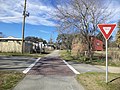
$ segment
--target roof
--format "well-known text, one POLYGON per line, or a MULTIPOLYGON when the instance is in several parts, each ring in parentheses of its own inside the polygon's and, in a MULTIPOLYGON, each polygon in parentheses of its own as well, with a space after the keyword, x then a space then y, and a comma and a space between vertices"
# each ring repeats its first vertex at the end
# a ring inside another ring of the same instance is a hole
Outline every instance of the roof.
POLYGON ((19 41, 23 39, 21 38, 19 38, 10 37, 6 38, 0 38, 0 40, 14 40, 19 41))

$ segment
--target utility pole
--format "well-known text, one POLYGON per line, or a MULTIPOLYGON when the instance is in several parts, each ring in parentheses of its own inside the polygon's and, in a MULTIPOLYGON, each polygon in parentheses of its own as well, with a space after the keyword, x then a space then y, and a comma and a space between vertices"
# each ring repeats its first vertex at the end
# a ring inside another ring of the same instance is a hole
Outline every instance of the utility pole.
POLYGON ((22 55, 24 52, 24 36, 25 26, 25 22, 26 16, 29 16, 29 13, 26 13, 26 4, 27 0, 25 0, 24 5, 23 17, 22 30, 22 55))

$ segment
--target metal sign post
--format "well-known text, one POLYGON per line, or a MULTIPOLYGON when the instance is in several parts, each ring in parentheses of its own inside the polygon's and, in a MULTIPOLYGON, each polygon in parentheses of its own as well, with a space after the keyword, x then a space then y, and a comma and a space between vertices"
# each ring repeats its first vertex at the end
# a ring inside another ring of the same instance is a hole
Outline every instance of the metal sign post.
POLYGON ((108 83, 108 50, 107 52, 108 47, 107 42, 107 38, 106 40, 106 83, 108 83))

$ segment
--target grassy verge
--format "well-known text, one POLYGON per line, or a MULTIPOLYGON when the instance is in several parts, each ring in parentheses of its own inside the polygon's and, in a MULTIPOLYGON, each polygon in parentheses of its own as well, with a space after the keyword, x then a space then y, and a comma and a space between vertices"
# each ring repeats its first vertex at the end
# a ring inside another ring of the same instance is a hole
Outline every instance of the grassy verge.
POLYGON ((78 83, 79 82, 86 88, 84 89, 91 90, 120 90, 120 74, 111 74, 110 72, 108 78, 109 76, 109 82, 107 85, 105 82, 105 73, 99 73, 93 72, 89 72, 87 73, 81 74, 77 76, 78 83))
POLYGON ((69 53, 65 50, 61 50, 60 53, 61 58, 65 60, 73 60, 72 56, 69 54, 71 53, 69 53))
POLYGON ((25 75, 21 73, 12 71, 0 71, 0 90, 10 90, 14 87, 15 87, 18 82, 22 79, 23 79, 25 75))
POLYGON ((32 54, 28 53, 21 54, 23 53, 0 53, 0 56, 20 56, 33 57, 37 58, 38 57, 43 57, 48 54, 52 52, 53 51, 48 51, 44 53, 39 54, 41 53, 36 53, 32 54))
MULTIPOLYGON (((108 51, 108 65, 111 66, 120 67, 120 59, 119 55, 120 55, 119 51, 114 51, 116 52, 110 51, 108 51)), ((98 52, 94 52, 94 57, 92 62, 91 63, 91 64, 96 65, 101 65, 105 66, 106 61, 105 56, 105 51, 96 51, 98 52)))
MULTIPOLYGON (((88 59, 84 56, 73 56, 65 50, 63 50, 59 53, 61 54, 61 58, 68 61, 72 61, 76 62, 89 64, 96 65, 100 65, 105 66, 106 61, 105 58, 105 53, 99 52, 95 52, 93 59, 91 62, 87 60, 88 59)), ((108 57, 108 65, 111 66, 120 67, 120 61, 113 62, 115 61, 110 57, 108 57)))
MULTIPOLYGON (((100 60, 102 59, 95 59, 91 62, 89 63, 93 65, 98 65, 105 66, 106 64, 106 60, 104 59, 100 60)), ((116 62, 111 61, 113 60, 108 60, 108 66, 119 67, 120 67, 120 61, 116 62)))

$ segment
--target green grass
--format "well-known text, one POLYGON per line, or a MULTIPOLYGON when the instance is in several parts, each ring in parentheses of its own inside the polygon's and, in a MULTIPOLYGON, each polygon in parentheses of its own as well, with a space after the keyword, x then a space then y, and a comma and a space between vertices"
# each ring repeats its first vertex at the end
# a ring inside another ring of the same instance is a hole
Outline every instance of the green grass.
POLYGON ((17 83, 23 79, 25 75, 21 73, 13 71, 0 71, 0 90, 12 90, 13 88, 14 87, 15 87, 17 83))
MULTIPOLYGON (((90 62, 88 58, 84 56, 73 56, 65 50, 61 50, 60 55, 61 53, 61 58, 68 61, 72 61, 76 62, 89 64, 96 65, 100 65, 105 66, 106 64, 105 54, 103 50, 103 53, 102 51, 98 52, 95 52, 94 55, 93 60, 90 62)), ((108 57, 108 65, 111 66, 120 67, 120 61, 113 62, 115 61, 110 57, 108 57)), ((109 56, 110 56, 110 55, 109 54, 109 56)))
POLYGON ((53 51, 48 51, 45 53, 41 53, 43 54, 37 53, 32 54, 28 53, 23 53, 25 54, 19 53, 5 53, 7 52, 4 53, 0 53, 0 56, 20 56, 33 57, 37 58, 38 57, 43 57, 48 54, 52 52, 53 51))
POLYGON ((60 53, 61 58, 65 60, 73 60, 73 59, 70 53, 69 53, 65 50, 61 50, 60 53))
MULTIPOLYGON (((106 64, 106 60, 104 59, 100 60, 102 59, 95 59, 91 62, 90 63, 90 64, 95 65, 100 65, 105 66, 106 64)), ((108 66, 120 67, 120 61, 116 62, 111 61, 113 60, 108 60, 108 66)))
MULTIPOLYGON (((92 62, 91 63, 91 64, 96 65, 101 65, 105 66, 106 61, 105 52, 106 51, 98 51, 94 52, 94 57, 92 62)), ((109 51, 108 54, 108 65, 111 66, 120 67, 120 57, 115 57, 119 55, 116 54, 120 53, 119 51, 114 51, 116 52, 111 51, 109 51), (110 53, 112 52, 112 54, 110 53)))
POLYGON ((78 82, 79 82, 84 86, 86 90, 120 90, 120 74, 115 74, 109 73, 108 76, 109 80, 108 84, 106 84, 105 79, 105 73, 90 72, 82 74, 81 74, 77 76, 77 78, 78 82))

